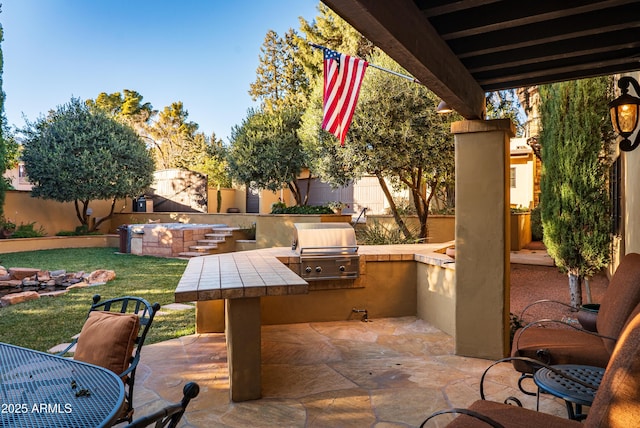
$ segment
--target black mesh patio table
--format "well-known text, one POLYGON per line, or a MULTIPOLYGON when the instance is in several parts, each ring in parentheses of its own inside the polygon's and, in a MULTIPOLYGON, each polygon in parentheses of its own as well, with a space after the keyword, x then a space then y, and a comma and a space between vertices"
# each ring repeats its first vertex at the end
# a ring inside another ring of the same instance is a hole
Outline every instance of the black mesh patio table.
POLYGON ((595 388, 589 388, 576 382, 570 380, 546 368, 542 368, 536 371, 534 377, 534 381, 541 390, 557 397, 562 398, 565 402, 569 419, 582 419, 586 416, 581 414, 582 406, 591 406, 605 370, 604 368, 581 365, 554 365, 552 367, 577 379, 594 386, 595 388), (573 408, 574 403, 576 408, 573 408))
POLYGON ((124 384, 116 374, 107 369, 61 357, 0 342, 0 428, 55 428, 60 427, 79 428, 106 427, 112 425, 124 399, 124 384))

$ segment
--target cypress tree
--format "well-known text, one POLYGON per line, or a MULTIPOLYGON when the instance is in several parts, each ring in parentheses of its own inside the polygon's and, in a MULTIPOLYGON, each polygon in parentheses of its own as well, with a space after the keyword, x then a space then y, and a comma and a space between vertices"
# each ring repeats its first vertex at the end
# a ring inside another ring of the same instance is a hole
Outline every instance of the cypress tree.
POLYGON ((571 305, 577 309, 582 303, 581 283, 583 279, 591 277, 606 265, 610 258, 610 208, 607 182, 612 134, 607 105, 613 82, 608 76, 590 79, 558 83, 540 87, 542 124, 543 128, 541 135, 543 165, 541 187, 542 222, 544 233, 544 242, 550 255, 560 270, 568 274, 571 305))

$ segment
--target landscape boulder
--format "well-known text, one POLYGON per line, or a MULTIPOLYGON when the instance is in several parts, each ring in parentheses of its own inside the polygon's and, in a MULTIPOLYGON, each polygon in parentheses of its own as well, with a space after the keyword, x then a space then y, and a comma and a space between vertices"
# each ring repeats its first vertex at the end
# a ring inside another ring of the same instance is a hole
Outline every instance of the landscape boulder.
POLYGON ((23 291, 25 292, 14 293, 3 296, 0 300, 0 306, 7 306, 16 304, 31 300, 39 299, 40 297, 39 293, 35 291, 23 291))
POLYGON ((112 280, 116 277, 115 271, 111 270, 96 270, 91 273, 87 278, 87 282, 91 285, 105 283, 112 280))

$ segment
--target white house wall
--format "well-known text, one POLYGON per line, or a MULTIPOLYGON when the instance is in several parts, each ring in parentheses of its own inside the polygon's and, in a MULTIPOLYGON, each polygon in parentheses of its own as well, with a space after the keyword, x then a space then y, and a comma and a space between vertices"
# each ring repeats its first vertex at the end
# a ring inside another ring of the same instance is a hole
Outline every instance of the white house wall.
POLYGON ((510 205, 516 207, 533 208, 534 194, 535 160, 532 149, 527 145, 526 138, 512 138, 510 141, 510 169, 515 172, 515 186, 511 183, 510 190, 510 205))
MULTIPOLYGON (((621 152, 621 156, 624 156, 624 199, 625 203, 624 248, 624 254, 633 253, 640 253, 640 214, 640 191, 638 183, 640 183, 640 147, 630 152, 621 152)), ((640 79, 640 72, 627 74, 638 80, 640 79)), ((637 130, 629 139, 634 141, 639 131, 637 130)))
MULTIPOLYGON (((309 195, 308 205, 323 205, 330 201, 339 201, 348 205, 348 208, 343 209, 343 213, 350 214, 359 214, 363 208, 367 207, 367 213, 372 214, 385 214, 388 207, 388 203, 376 177, 363 177, 363 178, 343 188, 334 189, 326 183, 324 183, 317 179, 312 179, 309 195)), ((393 193, 395 198, 408 198, 409 195, 407 191, 393 193)), ((299 184, 303 193, 306 194, 306 180, 299 180, 299 184)))

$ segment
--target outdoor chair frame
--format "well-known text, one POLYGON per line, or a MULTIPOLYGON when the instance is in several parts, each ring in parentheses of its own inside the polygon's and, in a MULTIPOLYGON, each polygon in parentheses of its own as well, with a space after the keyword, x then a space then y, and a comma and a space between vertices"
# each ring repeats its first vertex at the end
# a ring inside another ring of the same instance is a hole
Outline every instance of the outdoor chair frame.
POLYGON ((545 367, 566 378, 596 391, 595 398, 583 422, 563 418, 511 405, 507 402, 511 397, 501 403, 485 400, 483 385, 486 374, 491 368, 499 363, 522 357, 509 357, 495 362, 485 370, 480 383, 480 391, 481 399, 475 402, 467 409, 448 409, 435 412, 425 419, 419 427, 424 427, 428 421, 437 416, 449 413, 461 414, 447 426, 456 427, 472 427, 488 425, 494 427, 516 426, 547 427, 624 428, 637 425, 640 415, 640 360, 637 356, 640 351, 640 314, 637 314, 625 327, 608 363, 599 386, 591 385, 534 359, 527 358, 523 361, 535 370, 545 367))
POLYGON ((194 382, 188 382, 183 389, 183 397, 180 402, 171 404, 149 415, 139 418, 124 428, 141 428, 149 426, 153 424, 155 428, 175 428, 182 417, 190 401, 199 395, 199 385, 194 382))
MULTIPOLYGON (((600 309, 596 319, 596 331, 591 331, 560 320, 546 319, 531 322, 515 332, 511 355, 513 357, 527 357, 537 359, 549 365, 566 364, 590 365, 604 368, 608 363, 617 340, 626 325, 640 310, 640 254, 630 253, 624 256, 612 277, 600 305, 600 309), (562 328, 545 328, 550 324, 562 325, 562 328)), ((512 366, 521 374, 520 383, 532 374, 531 367, 515 359, 512 366)), ((522 311, 521 318, 531 306, 541 303, 553 303, 571 307, 561 301, 543 300, 531 304, 522 311)))
MULTIPOLYGON (((160 303, 151 304, 143 298, 130 296, 119 297, 101 301, 101 296, 97 294, 92 297, 93 302, 87 314, 87 319, 92 311, 105 311, 138 315, 140 322, 140 328, 137 336, 135 340, 134 350, 127 369, 121 373, 117 373, 125 384, 125 403, 116 423, 118 423, 126 421, 130 423, 133 419, 134 408, 133 405, 133 395, 136 371, 141 355, 141 350, 144 344, 145 340, 154 318, 160 308, 160 303)), ((68 352, 77 344, 78 338, 76 337, 65 349, 56 355, 63 356, 68 352)))

